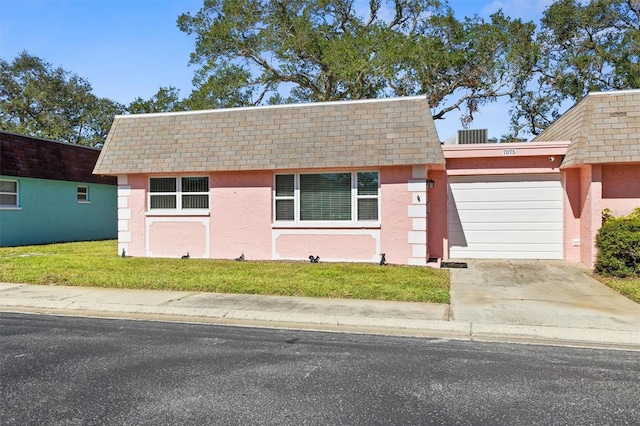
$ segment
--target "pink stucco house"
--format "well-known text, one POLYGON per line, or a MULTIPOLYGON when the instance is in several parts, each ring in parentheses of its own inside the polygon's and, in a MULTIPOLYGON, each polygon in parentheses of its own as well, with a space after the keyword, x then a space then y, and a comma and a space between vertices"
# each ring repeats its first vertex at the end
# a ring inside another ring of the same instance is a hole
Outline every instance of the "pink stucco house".
POLYGON ((117 116, 93 173, 118 176, 119 250, 133 256, 220 258, 232 259, 244 254, 246 260, 307 259, 311 254, 325 261, 379 262, 382 252, 390 264, 437 265, 441 259, 500 258, 562 259, 592 265, 595 253, 593 243, 604 207, 624 215, 640 204, 640 111, 640 90, 590 94, 531 143, 441 145, 425 97, 415 97, 154 114, 117 116))

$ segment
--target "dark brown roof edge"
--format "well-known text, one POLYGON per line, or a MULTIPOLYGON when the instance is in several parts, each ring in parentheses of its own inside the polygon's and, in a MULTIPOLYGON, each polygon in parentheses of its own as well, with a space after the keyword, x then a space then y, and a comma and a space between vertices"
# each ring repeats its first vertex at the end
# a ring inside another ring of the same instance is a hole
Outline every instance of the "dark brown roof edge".
POLYGON ((28 136, 6 131, 0 131, 0 175, 29 178, 57 180, 99 184, 116 185, 117 181, 116 177, 93 175, 93 169, 100 153, 99 149, 41 138, 28 136))

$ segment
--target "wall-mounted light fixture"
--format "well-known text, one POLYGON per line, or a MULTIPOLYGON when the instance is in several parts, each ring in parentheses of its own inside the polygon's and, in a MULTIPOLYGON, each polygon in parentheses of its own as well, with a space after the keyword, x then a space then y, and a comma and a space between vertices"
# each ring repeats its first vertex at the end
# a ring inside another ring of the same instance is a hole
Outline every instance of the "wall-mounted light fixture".
POLYGON ((426 183, 429 188, 434 188, 434 182, 435 184, 434 180, 430 179, 428 179, 427 178, 426 183))

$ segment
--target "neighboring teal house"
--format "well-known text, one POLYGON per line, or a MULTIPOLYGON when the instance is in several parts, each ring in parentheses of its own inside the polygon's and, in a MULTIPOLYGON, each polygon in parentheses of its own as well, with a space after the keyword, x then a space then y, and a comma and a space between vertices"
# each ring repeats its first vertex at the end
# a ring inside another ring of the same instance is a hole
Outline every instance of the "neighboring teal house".
POLYGON ((92 171, 101 150, 26 136, 0 131, 0 246, 13 246, 75 241, 111 239, 117 237, 117 187, 115 178, 93 175, 92 171))

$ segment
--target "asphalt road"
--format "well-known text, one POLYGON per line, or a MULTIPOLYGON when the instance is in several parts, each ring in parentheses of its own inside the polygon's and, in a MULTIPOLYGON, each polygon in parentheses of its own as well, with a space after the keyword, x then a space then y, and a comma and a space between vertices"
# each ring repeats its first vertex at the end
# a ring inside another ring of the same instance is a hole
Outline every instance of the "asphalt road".
POLYGON ((640 352, 631 352, 377 336, 261 329, 204 325, 0 313, 0 425, 88 425, 107 424, 130 425, 244 425, 257 424, 278 425, 501 424, 574 424, 587 425, 640 424, 640 352))

